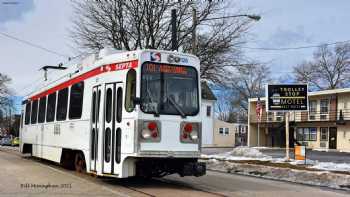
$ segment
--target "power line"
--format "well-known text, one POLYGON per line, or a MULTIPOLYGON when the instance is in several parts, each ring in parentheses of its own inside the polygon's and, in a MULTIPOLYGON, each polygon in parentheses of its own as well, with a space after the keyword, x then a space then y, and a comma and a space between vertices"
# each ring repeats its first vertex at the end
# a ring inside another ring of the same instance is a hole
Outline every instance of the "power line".
POLYGON ((0 34, 6 37, 17 41, 28 45, 45 51, 56 55, 62 57, 69 58, 69 56, 61 53, 57 52, 54 51, 46 48, 37 44, 33 43, 30 42, 19 38, 15 37, 3 32, 0 32, 0 34))
POLYGON ((276 48, 258 47, 246 47, 242 46, 237 48, 240 48, 256 50, 276 51, 293 50, 305 49, 310 48, 317 48, 323 46, 329 46, 333 45, 346 43, 350 42, 350 40, 346 40, 344 41, 339 41, 331 43, 328 43, 316 45, 310 45, 295 47, 288 47, 276 48))

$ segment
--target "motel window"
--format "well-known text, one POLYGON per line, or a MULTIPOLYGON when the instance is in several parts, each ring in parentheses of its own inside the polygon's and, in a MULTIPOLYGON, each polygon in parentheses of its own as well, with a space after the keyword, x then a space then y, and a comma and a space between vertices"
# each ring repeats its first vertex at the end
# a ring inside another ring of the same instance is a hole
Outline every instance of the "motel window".
POLYGON ((322 99, 320 102, 320 110, 321 114, 328 113, 328 108, 329 100, 327 99, 322 99))
POLYGON ((31 106, 31 102, 29 102, 26 104, 25 119, 25 125, 28 125, 30 122, 31 106))
POLYGON ((45 118, 46 106, 46 96, 41 98, 40 97, 39 107, 38 122, 41 123, 45 122, 45 118))
POLYGON ((55 114, 56 100, 56 92, 53 93, 48 96, 47 110, 46 119, 47 122, 51 122, 54 121, 55 114))
POLYGON ((31 118, 31 124, 36 124, 37 122, 37 118, 38 112, 37 114, 38 110, 38 100, 34 100, 36 101, 33 101, 32 105, 31 118))
POLYGON ((320 140, 323 141, 328 141, 328 128, 326 127, 321 127, 320 130, 320 140))
POLYGON ((276 116, 284 116, 284 112, 278 112, 277 111, 276 116))
POLYGON ((81 118, 82 112, 83 102, 84 86, 84 82, 80 82, 73 85, 72 85, 70 93, 69 113, 69 119, 77 119, 81 118))
POLYGON ((310 139, 309 140, 310 131, 309 133, 309 128, 304 128, 303 131, 303 141, 309 141, 310 139))
POLYGON ((309 112, 312 113, 316 113, 317 109, 317 101, 313 100, 311 101, 309 101, 309 112))
POLYGON ((317 128, 313 127, 311 128, 310 129, 310 141, 316 141, 317 139, 317 128))
POLYGON ((127 77, 126 82, 127 80, 126 87, 126 93, 125 104, 125 108, 127 112, 132 112, 134 109, 135 108, 134 103, 132 99, 135 97, 136 97, 136 72, 134 69, 130 69, 127 74, 127 77))
POLYGON ((309 127, 311 128, 305 127, 307 128, 298 128, 297 131, 297 141, 316 141, 317 139, 317 128, 315 127, 309 127))
POLYGON ((225 128, 225 131, 224 129, 225 133, 223 134, 228 135, 229 135, 229 128, 225 128))
POLYGON ((297 134, 296 135, 297 141, 303 141, 303 128, 298 128, 297 130, 297 134))
POLYGON ((211 115, 211 106, 207 106, 207 112, 206 113, 209 118, 211 115))
POLYGON ((219 128, 219 134, 223 134, 224 130, 223 128, 219 128))
POLYGON ((57 109, 56 120, 59 121, 66 120, 67 113, 68 97, 68 88, 67 88, 60 90, 58 93, 57 105, 57 109))

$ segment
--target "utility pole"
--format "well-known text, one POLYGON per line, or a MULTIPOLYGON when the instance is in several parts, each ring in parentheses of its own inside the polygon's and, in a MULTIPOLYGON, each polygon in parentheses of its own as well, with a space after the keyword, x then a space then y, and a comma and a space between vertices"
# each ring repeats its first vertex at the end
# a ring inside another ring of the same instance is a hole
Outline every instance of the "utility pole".
POLYGON ((10 134, 11 128, 11 107, 9 107, 9 113, 8 126, 8 131, 10 134))
POLYGON ((192 10, 192 24, 193 22, 192 27, 192 54, 195 54, 196 53, 197 45, 196 29, 197 23, 197 19, 196 10, 194 7, 192 10))
POLYGON ((177 26, 176 22, 177 17, 176 13, 176 9, 172 9, 171 12, 171 19, 172 35, 171 39, 172 43, 172 50, 178 50, 177 33, 177 26))

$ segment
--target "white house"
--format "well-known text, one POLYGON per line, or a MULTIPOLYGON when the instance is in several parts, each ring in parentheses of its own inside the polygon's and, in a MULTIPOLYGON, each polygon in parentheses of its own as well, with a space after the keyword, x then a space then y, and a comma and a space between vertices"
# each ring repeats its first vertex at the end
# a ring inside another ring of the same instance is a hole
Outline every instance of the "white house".
POLYGON ((217 99, 205 81, 201 83, 202 97, 201 111, 202 115, 202 146, 205 147, 212 146, 214 143, 213 131, 214 129, 214 106, 217 99))

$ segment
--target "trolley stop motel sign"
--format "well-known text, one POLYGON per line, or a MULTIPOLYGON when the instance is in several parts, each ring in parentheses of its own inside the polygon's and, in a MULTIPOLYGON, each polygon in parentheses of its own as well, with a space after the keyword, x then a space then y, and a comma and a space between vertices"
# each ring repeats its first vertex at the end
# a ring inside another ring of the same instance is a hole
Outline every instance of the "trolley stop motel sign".
POLYGON ((266 89, 267 101, 267 111, 305 111, 308 109, 307 106, 308 102, 307 93, 308 89, 306 84, 284 84, 272 85, 268 84, 266 89))

